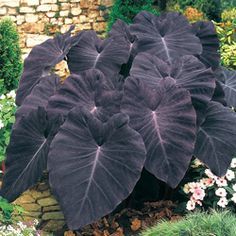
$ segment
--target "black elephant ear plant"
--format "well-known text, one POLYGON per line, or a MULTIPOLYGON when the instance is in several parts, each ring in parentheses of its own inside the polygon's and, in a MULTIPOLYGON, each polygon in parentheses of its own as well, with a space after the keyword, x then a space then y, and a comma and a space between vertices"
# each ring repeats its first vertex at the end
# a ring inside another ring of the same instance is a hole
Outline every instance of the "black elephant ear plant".
POLYGON ((203 162, 218 176, 224 175, 236 151, 236 114, 226 105, 228 101, 230 106, 235 103, 234 94, 230 96, 236 85, 225 80, 223 69, 219 67, 218 40, 212 22, 199 22, 192 25, 180 13, 167 13, 157 16, 144 11, 136 16, 132 24, 128 25, 118 19, 105 40, 100 39, 94 31, 83 31, 75 36, 71 36, 72 27, 66 34, 57 36, 33 48, 24 64, 24 69, 17 92, 16 101, 18 108, 16 115, 16 122, 13 128, 9 145, 7 149, 6 168, 1 191, 1 195, 11 201, 15 200, 21 193, 38 182, 44 170, 49 171, 49 181, 52 190, 58 200, 70 229, 78 229, 113 211, 118 205, 131 194, 144 169, 173 188, 177 186, 183 178, 188 168, 193 154, 203 162), (71 74, 62 84, 52 68, 63 59, 66 59, 71 74))

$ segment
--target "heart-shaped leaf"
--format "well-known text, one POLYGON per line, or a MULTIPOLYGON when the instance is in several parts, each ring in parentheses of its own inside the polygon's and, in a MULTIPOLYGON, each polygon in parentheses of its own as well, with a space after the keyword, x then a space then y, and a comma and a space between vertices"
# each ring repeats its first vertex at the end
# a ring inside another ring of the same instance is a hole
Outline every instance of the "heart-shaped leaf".
POLYGON ((147 159, 144 167, 159 179, 174 187, 181 181, 187 169, 193 154, 196 128, 196 115, 191 101, 191 97, 188 91, 184 89, 176 87, 174 80, 169 78, 162 79, 157 86, 151 88, 142 80, 135 79, 130 77, 125 81, 125 92, 122 104, 122 111, 130 116, 130 126, 140 133, 143 138, 147 151, 147 159))
POLYGON ((25 59, 23 72, 17 92, 16 97, 16 105, 20 105, 24 102, 25 97, 29 95, 34 87, 38 84, 42 77, 49 75, 51 69, 58 63, 64 59, 71 47, 79 41, 82 34, 81 33, 74 37, 70 37, 71 32, 74 27, 71 27, 69 31, 63 35, 59 35, 52 39, 49 39, 41 44, 34 47, 31 51, 28 57, 25 59))
POLYGON ((41 78, 40 82, 35 86, 30 94, 25 99, 22 105, 17 109, 16 116, 16 124, 22 116, 24 116, 33 110, 37 110, 38 107, 42 107, 46 108, 47 105, 50 97, 54 95, 60 86, 61 85, 60 81, 60 77, 55 74, 52 74, 52 75, 41 78))
POLYGON ((120 108, 120 101, 122 96, 122 92, 116 89, 111 81, 106 80, 103 74, 98 70, 94 69, 90 69, 78 75, 73 74, 68 78, 54 96, 50 97, 47 109, 50 114, 61 114, 64 116, 66 116, 70 110, 77 106, 82 106, 92 113, 100 118, 100 119, 105 120, 111 115, 119 112, 120 108))
POLYGON ((83 71, 90 69, 98 69, 102 71, 105 75, 110 76, 119 72, 122 64, 127 63, 130 55, 129 49, 129 45, 126 40, 122 37, 116 38, 108 38, 103 40, 98 37, 94 31, 85 31, 82 36, 79 43, 73 47, 71 49, 68 55, 68 65, 71 73, 79 74, 83 71))
POLYGON ((49 149, 50 144, 54 136, 62 122, 61 116, 48 121, 48 119, 45 111, 43 108, 39 107, 36 111, 34 110, 20 120, 13 130, 11 136, 10 143, 7 149, 6 168, 6 172, 4 173, 3 182, 0 194, 10 201, 14 200, 22 193, 30 187, 37 183, 40 179, 42 175, 44 170, 46 170, 47 161, 47 157, 49 149))
POLYGON ((112 117, 107 123, 103 123, 97 119, 90 113, 75 107, 68 115, 67 119, 54 139, 51 146, 48 163, 50 183, 53 190, 58 198, 70 229, 77 229, 96 220, 112 211, 116 206, 130 194, 139 178, 145 161, 145 149, 143 141, 140 135, 128 126, 128 117, 123 114, 118 114, 112 117))
POLYGON ((184 16, 177 13, 165 13, 160 16, 159 17, 145 11, 143 11, 137 15, 134 19, 134 24, 130 26, 131 33, 136 35, 138 38, 138 52, 148 52, 155 55, 159 58, 167 62, 171 62, 175 58, 185 55, 199 55, 202 51, 202 47, 199 39, 192 31, 192 27, 184 16))
POLYGON ((211 67, 214 69, 218 67, 220 62, 219 45, 219 39, 218 39, 214 24, 212 22, 208 21, 200 21, 195 23, 191 26, 193 27, 193 31, 200 40, 202 45, 203 50, 201 54, 197 56, 206 66, 211 67))
POLYGON ((225 107, 221 104, 216 102, 209 102, 206 112, 206 119, 201 125, 198 132, 195 148, 194 155, 207 165, 216 175, 221 176, 225 174, 230 164, 233 157, 236 153, 236 114, 229 108, 225 107))

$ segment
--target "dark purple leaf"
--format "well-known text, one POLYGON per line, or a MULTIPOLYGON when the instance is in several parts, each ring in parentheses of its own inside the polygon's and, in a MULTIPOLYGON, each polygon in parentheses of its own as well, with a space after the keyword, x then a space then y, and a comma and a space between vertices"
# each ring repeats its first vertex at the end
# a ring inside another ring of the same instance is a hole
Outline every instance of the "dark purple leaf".
POLYGON ((91 69, 84 72, 80 75, 76 75, 74 74, 70 76, 66 80, 62 86, 55 95, 50 98, 47 109, 50 114, 61 114, 64 116, 66 116, 70 110, 76 106, 80 106, 84 107, 89 111, 103 120, 105 120, 111 115, 119 112, 120 108, 120 101, 122 96, 122 92, 116 90, 111 80, 110 81, 106 80, 103 74, 99 70, 91 69))
POLYGON ((138 52, 148 52, 154 55, 167 62, 171 62, 175 58, 185 55, 197 55, 202 53, 202 47, 199 38, 195 36, 190 25, 187 20, 184 16, 177 13, 167 13, 163 14, 159 17, 147 12, 143 11, 137 15, 134 19, 134 24, 130 26, 130 31, 138 37, 138 52))
POLYGON ((229 108, 225 107, 221 104, 216 102, 209 102, 206 112, 206 119, 201 125, 198 132, 195 148, 194 155, 207 165, 216 175, 221 176, 225 174, 230 164, 233 157, 236 153, 236 116, 234 112, 229 108))
POLYGON ((122 106, 122 111, 130 116, 130 126, 140 133, 144 140, 147 151, 147 159, 144 167, 159 179, 167 183, 172 187, 176 187, 183 177, 187 169, 193 153, 194 147, 196 127, 196 115, 191 101, 191 97, 188 91, 184 89, 176 87, 173 79, 167 78, 161 80, 159 84, 150 88, 141 80, 129 77, 125 83, 125 92, 122 106))
POLYGON ((47 105, 50 97, 55 94, 57 90, 60 86, 61 85, 60 81, 60 77, 59 77, 55 74, 53 74, 49 76, 42 77, 39 83, 35 86, 30 94, 25 99, 22 105, 17 109, 16 116, 16 120, 19 121, 19 119, 29 113, 30 111, 39 109, 38 108, 38 107, 42 107, 46 108, 47 105))
POLYGON ((226 102, 228 106, 236 107, 236 71, 225 69, 227 68, 222 68, 221 73, 218 73, 217 75, 217 79, 223 88, 225 95, 226 102))
POLYGON ((210 101, 214 92, 215 84, 215 78, 213 73, 210 68, 206 68, 204 64, 199 61, 196 57, 192 56, 184 56, 174 60, 170 66, 155 56, 145 53, 141 53, 136 56, 130 73, 132 77, 140 78, 151 86, 158 84, 161 79, 170 76, 176 81, 176 85, 182 87, 186 89, 190 92, 193 102, 198 107, 201 103, 205 104, 210 101))
POLYGON ((58 198, 70 229, 77 229, 92 222, 109 213, 123 200, 130 194, 139 178, 145 161, 145 149, 143 141, 140 135, 128 126, 128 117, 123 114, 116 114, 106 123, 102 123, 91 114, 79 108, 75 108, 69 114, 67 119, 54 139, 52 143, 48 162, 50 185, 58 198))
POLYGON ((6 167, 6 171, 3 178, 3 182, 0 194, 6 198, 10 201, 14 200, 22 193, 30 187, 37 183, 40 179, 43 173, 46 168, 47 162, 47 156, 49 151, 49 147, 52 140, 54 136, 62 122, 61 116, 56 118, 52 120, 48 120, 45 110, 39 107, 37 111, 34 110, 20 120, 17 126, 15 126, 12 132, 11 136, 10 143, 7 149, 6 167))
POLYGON ((222 84, 220 82, 216 81, 216 85, 214 93, 212 99, 212 101, 215 101, 220 103, 225 106, 227 106, 227 103, 225 97, 225 92, 224 92, 222 84))
POLYGON ((123 36, 115 39, 113 38, 108 38, 103 40, 98 37, 94 31, 87 31, 83 33, 83 34, 79 43, 73 47, 71 49, 68 55, 68 65, 71 73, 79 74, 83 71, 90 69, 98 69, 102 71, 105 75, 110 76, 119 72, 122 64, 127 63, 130 54, 129 51, 129 45, 123 36))
POLYGON ((193 31, 200 40, 202 45, 203 50, 201 54, 197 56, 206 66, 211 67, 214 69, 218 67, 220 62, 219 46, 219 42, 215 28, 214 24, 212 22, 208 21, 200 21, 193 24, 193 31))
POLYGON ((50 73, 50 71, 54 66, 65 58, 70 48, 80 40, 82 33, 70 38, 71 31, 74 30, 72 26, 69 31, 63 35, 59 35, 52 39, 49 39, 41 44, 34 47, 31 51, 28 57, 25 59, 23 72, 17 92, 16 97, 16 101, 17 105, 21 105, 26 97, 30 94, 32 90, 39 82, 44 76, 48 76, 50 73))

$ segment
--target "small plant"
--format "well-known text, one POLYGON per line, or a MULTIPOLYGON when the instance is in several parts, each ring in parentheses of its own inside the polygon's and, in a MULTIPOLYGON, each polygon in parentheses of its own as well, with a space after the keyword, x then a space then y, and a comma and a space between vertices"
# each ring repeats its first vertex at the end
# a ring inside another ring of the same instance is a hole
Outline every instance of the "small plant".
POLYGON ((15 92, 13 89, 12 91, 8 93, 5 95, 1 95, 0 98, 0 162, 2 162, 5 158, 6 148, 9 143, 10 137, 11 129, 15 121, 15 113, 16 109, 15 98, 15 92))
MULTIPOLYGON (((50 185, 61 206, 70 229, 77 229, 96 220, 114 210, 133 190, 144 168, 158 179, 175 189, 187 171, 193 155, 197 157, 210 168, 215 175, 224 176, 236 151, 236 117, 231 108, 225 106, 226 102, 230 101, 231 97, 224 97, 223 82, 217 80, 213 71, 224 72, 219 66, 219 44, 213 23, 209 22, 197 22, 191 25, 184 16, 178 13, 164 13, 159 16, 143 11, 134 18, 134 23, 129 25, 118 19, 109 33, 109 37, 103 40, 97 37, 95 31, 83 31, 76 36, 70 37, 72 27, 67 33, 48 40, 33 48, 25 62, 24 69, 16 96, 16 102, 19 107, 16 113, 16 119, 7 151, 6 168, 1 191, 1 195, 12 201, 40 179, 44 170, 48 169, 50 185), (60 78, 52 70, 53 66, 66 58, 71 75, 61 85, 60 78)), ((234 92, 236 86, 232 84, 226 87, 234 92)))
POLYGON ((152 228, 141 234, 143 236, 181 236, 179 235, 188 236, 208 236, 212 235, 219 236, 235 236, 236 228, 235 223, 236 219, 235 215, 227 211, 218 212, 214 211, 209 213, 199 212, 189 214, 184 218, 176 222, 172 222, 166 221, 161 222, 152 228))
POLYGON ((7 19, 4 19, 0 21, 0 94, 4 94, 14 89, 18 86, 18 81, 20 77, 22 70, 21 53, 19 45, 19 37, 16 28, 11 20, 7 19))
POLYGON ((192 169, 191 172, 197 172, 197 176, 193 180, 193 181, 185 184, 182 190, 184 194, 187 194, 189 200, 186 205, 186 209, 190 211, 194 210, 199 207, 207 208, 221 208, 230 207, 234 209, 236 205, 236 158, 234 158, 231 163, 230 167, 227 171, 225 176, 220 177, 216 176, 201 162, 196 158, 191 166, 192 169))
POLYGON ((203 20, 203 13, 198 11, 196 8, 191 7, 187 7, 184 12, 184 14, 189 21, 191 22, 195 22, 201 20, 203 20))
POLYGON ((222 21, 226 22, 228 21, 233 22, 234 20, 236 24, 236 16, 235 18, 236 14, 236 7, 233 8, 229 9, 223 11, 222 14, 222 21))
POLYGON ((127 23, 131 23, 133 19, 140 11, 144 10, 152 13, 156 14, 160 13, 153 7, 153 0, 116 0, 113 5, 113 6, 109 15, 107 30, 107 32, 109 32, 113 24, 119 19, 127 23))

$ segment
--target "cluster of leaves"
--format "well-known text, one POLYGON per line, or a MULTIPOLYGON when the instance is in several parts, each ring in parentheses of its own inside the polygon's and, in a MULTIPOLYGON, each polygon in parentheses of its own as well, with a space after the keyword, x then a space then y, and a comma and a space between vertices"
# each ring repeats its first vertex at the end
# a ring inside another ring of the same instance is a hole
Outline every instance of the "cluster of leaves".
MULTIPOLYGON (((9 203, 8 201, 0 196, 0 220, 1 224, 7 225, 10 224, 14 223, 19 220, 17 218, 15 215, 21 215, 24 211, 22 207, 14 204, 9 203)), ((1 233, 1 229, 0 231, 1 233)))
POLYGON ((12 21, 8 19, 3 19, 0 23, 0 94, 4 94, 14 89, 18 86, 18 82, 22 71, 22 68, 21 53, 19 45, 19 36, 16 28, 12 21))
POLYGON ((150 12, 154 14, 159 14, 158 10, 153 7, 153 0, 115 0, 113 6, 109 15, 107 27, 107 32, 109 32, 112 26, 118 19, 122 20, 127 23, 131 23, 133 18, 141 11, 144 10, 150 12))
POLYGON ((97 37, 95 31, 83 31, 71 38, 72 27, 67 33, 48 40, 42 44, 34 47, 26 60, 16 97, 16 102, 19 107, 16 112, 16 118, 7 152, 6 169, 0 194, 12 201, 24 191, 38 181, 46 167, 49 172, 50 185, 61 206, 70 229, 77 229, 109 213, 131 193, 140 177, 144 168, 158 179, 163 181, 173 188, 179 184, 188 169, 192 156, 196 156, 211 169, 214 174, 220 176, 225 174, 236 151, 236 116, 232 109, 226 106, 226 99, 231 107, 236 101, 235 92, 235 83, 232 84, 228 72, 219 67, 220 58, 218 53, 219 45, 213 22, 198 22, 191 25, 184 16, 178 13, 166 13, 159 16, 143 11, 134 18, 134 23, 129 25, 118 19, 109 33, 109 37, 103 40, 97 37), (61 85, 60 78, 52 70, 53 66, 66 58, 71 75, 61 85))
POLYGON ((183 13, 190 22, 194 22, 199 21, 204 19, 203 13, 199 11, 195 8, 191 7, 187 7, 183 13))
POLYGON ((228 21, 216 24, 216 28, 220 42, 220 47, 221 59, 222 65, 232 69, 235 69, 236 67, 236 22, 235 20, 231 21, 227 20, 228 21))
POLYGON ((15 121, 15 114, 16 110, 15 99, 15 91, 13 90, 11 91, 5 95, 1 95, 0 98, 0 162, 2 162, 5 158, 6 148, 9 143, 10 137, 11 129, 15 121))
POLYGON ((193 7, 204 13, 206 17, 210 20, 215 20, 213 21, 219 22, 221 19, 221 1, 219 0, 176 0, 177 4, 179 4, 180 8, 184 10, 185 9, 188 7, 193 7))
POLYGON ((236 0, 221 0, 221 8, 225 10, 226 8, 228 10, 234 8, 236 5, 236 0))

